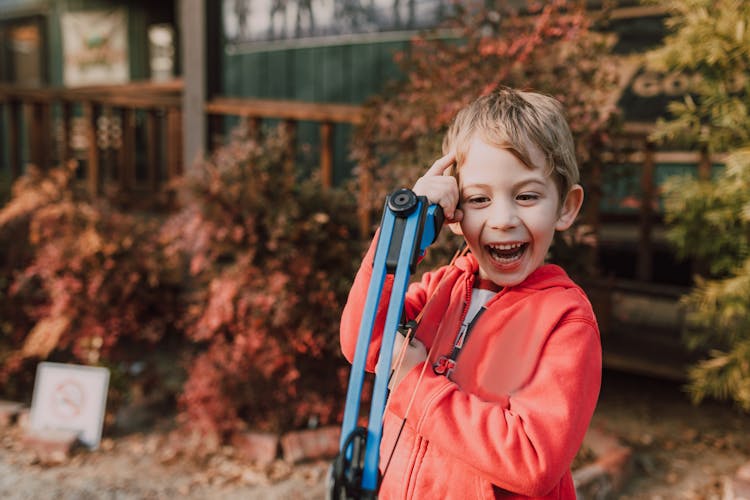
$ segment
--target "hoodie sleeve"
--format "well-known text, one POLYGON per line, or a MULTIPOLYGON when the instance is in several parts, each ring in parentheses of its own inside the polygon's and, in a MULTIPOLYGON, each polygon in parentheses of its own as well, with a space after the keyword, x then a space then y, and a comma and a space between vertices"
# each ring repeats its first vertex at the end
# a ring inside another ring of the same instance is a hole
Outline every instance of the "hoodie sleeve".
MULTIPOLYGON (((536 370, 526 385, 499 401, 487 401, 463 391, 453 382, 428 370, 417 388, 417 382, 421 366, 414 368, 399 384, 397 391, 416 392, 415 400, 406 422, 432 445, 471 467, 492 484, 508 491, 529 496, 542 496, 555 487, 569 467, 580 446, 596 405, 601 381, 601 352, 598 329, 593 319, 576 316, 562 319, 545 343, 536 370)), ((404 415, 407 397, 394 398, 391 410, 400 417, 404 415)))
MULTIPOLYGON (((356 275, 343 311, 340 326, 340 340, 343 354, 349 362, 352 362, 356 348, 357 339, 368 290, 373 271, 373 262, 379 234, 379 229, 368 250, 356 275)), ((404 312, 407 319, 414 319, 424 306, 427 300, 445 272, 446 268, 442 268, 434 272, 425 273, 420 281, 409 285, 404 302, 404 312)), ((393 275, 386 275, 379 305, 377 311, 368 353, 366 367, 368 371, 374 372, 379 353, 386 316, 389 304, 389 298, 393 285, 393 275)))

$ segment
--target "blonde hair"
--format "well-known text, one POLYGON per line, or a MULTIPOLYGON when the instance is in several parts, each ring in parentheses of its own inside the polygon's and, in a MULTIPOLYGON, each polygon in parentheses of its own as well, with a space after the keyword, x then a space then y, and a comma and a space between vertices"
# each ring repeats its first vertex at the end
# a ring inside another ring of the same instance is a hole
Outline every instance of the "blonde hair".
POLYGON ((458 113, 443 140, 443 153, 455 148, 457 168, 453 175, 457 175, 467 155, 470 142, 476 134, 488 144, 508 150, 529 168, 541 167, 546 169, 546 175, 552 175, 562 203, 571 187, 579 182, 579 170, 575 155, 574 141, 561 104, 554 98, 540 93, 521 91, 505 87, 501 87, 488 94, 477 99, 458 113), (545 158, 545 165, 534 165, 530 156, 530 147, 538 149, 545 158))

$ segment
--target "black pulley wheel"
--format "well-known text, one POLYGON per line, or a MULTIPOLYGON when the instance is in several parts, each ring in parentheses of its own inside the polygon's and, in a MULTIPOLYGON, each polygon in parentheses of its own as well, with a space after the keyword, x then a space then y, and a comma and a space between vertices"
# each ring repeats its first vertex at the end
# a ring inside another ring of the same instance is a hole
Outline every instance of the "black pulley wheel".
POLYGON ((414 211, 418 203, 418 199, 414 192, 409 189, 404 188, 393 192, 389 197, 388 202, 388 207, 394 214, 398 215, 405 216, 414 211))

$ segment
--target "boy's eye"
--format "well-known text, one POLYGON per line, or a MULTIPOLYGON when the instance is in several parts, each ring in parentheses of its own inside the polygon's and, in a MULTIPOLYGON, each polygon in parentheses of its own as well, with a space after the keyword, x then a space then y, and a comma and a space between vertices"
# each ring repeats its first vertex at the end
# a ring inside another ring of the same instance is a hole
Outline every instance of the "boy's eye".
POLYGON ((480 204, 485 203, 490 200, 489 199, 488 197, 480 195, 475 195, 477 196, 471 196, 466 198, 464 202, 464 203, 471 204, 480 204))
POLYGON ((518 195, 517 195, 516 199, 520 201, 534 201, 539 199, 540 197, 538 194, 534 193, 523 193, 518 195))

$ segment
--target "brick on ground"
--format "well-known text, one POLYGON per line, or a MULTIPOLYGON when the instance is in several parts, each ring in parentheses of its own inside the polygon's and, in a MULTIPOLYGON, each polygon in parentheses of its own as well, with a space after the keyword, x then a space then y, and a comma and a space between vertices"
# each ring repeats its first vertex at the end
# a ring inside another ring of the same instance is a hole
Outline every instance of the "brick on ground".
POLYGON ((728 483, 725 493, 724 498, 735 500, 750 500, 750 461, 740 467, 733 478, 728 483))
POLYGON ((284 435, 281 439, 281 443, 284 460, 289 463, 297 463, 307 460, 311 460, 334 457, 338 452, 340 431, 340 427, 321 427, 323 428, 291 432, 284 435))
POLYGON ((583 443, 591 449, 596 458, 594 463, 586 465, 577 470, 573 471, 573 477, 578 495, 582 498, 604 498, 619 491, 628 477, 632 472, 632 449, 623 445, 616 436, 611 435, 598 428, 590 427, 587 432, 583 443))
POLYGON ((20 429, 25 430, 30 426, 30 407, 23 407, 19 412, 16 418, 16 424, 20 429))
POLYGON ((16 423, 19 414, 25 406, 22 403, 0 400, 0 428, 10 426, 16 423))
POLYGON ((33 452, 41 463, 49 464, 62 463, 69 459, 72 451, 78 441, 77 437, 78 433, 74 431, 47 429, 29 429, 23 434, 22 443, 24 447, 33 452))
POLYGON ((265 466, 271 464, 278 457, 279 436, 271 433, 248 432, 233 436, 232 443, 236 454, 243 459, 261 466, 265 466))

